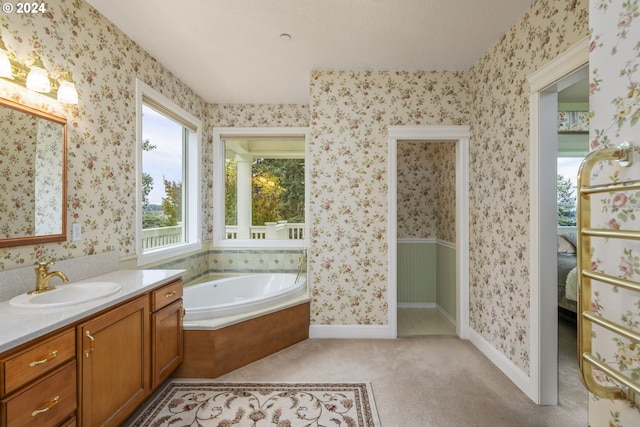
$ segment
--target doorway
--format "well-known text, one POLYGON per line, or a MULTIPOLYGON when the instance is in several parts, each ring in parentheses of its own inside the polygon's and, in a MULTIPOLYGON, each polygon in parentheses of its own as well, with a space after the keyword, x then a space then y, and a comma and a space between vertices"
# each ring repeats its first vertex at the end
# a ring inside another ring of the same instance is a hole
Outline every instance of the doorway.
POLYGON ((397 143, 397 239, 398 336, 455 335, 456 296, 455 291, 455 196, 455 145, 454 141, 403 141, 397 143))
POLYGON ((397 158, 399 141, 421 141, 428 143, 451 141, 455 146, 455 256, 455 312, 456 334, 462 338, 467 338, 469 310, 468 304, 469 298, 469 292, 468 249, 469 245, 468 186, 468 160, 469 126, 394 126, 388 128, 389 140, 388 172, 389 192, 388 206, 389 278, 388 300, 389 304, 389 330, 390 338, 397 338, 398 334, 398 284, 397 280, 398 266, 398 222, 397 199, 398 195, 397 186, 398 170, 397 158))
POLYGON ((588 65, 588 41, 586 37, 564 53, 544 66, 529 77, 531 91, 530 98, 530 177, 531 199, 530 228, 531 266, 530 270, 531 296, 531 361, 530 380, 527 393, 536 403, 544 405, 558 405, 558 293, 557 256, 558 242, 557 219, 557 196, 558 108, 558 91, 583 77, 578 73, 588 65))

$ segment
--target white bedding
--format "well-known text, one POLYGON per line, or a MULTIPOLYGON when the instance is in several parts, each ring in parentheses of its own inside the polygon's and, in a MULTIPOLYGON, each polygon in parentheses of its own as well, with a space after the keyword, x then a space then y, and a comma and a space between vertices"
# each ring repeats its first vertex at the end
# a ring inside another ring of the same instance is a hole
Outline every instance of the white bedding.
POLYGON ((567 275, 565 286, 565 297, 570 300, 577 301, 577 270, 575 266, 567 275))

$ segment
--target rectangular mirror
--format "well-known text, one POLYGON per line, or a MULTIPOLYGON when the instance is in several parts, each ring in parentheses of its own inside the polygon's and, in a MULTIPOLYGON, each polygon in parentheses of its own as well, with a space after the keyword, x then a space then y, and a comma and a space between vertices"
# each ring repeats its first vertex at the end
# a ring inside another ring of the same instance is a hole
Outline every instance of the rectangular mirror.
POLYGON ((0 97, 0 136, 3 140, 0 144, 0 247, 8 247, 62 241, 66 241, 66 119, 49 114, 0 97))

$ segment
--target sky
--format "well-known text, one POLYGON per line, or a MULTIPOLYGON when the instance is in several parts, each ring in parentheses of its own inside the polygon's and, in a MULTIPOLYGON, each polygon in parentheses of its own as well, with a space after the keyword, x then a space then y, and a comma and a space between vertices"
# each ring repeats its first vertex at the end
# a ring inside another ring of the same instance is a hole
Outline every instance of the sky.
POLYGON ((557 162, 558 174, 570 179, 575 187, 577 184, 577 176, 579 167, 584 157, 576 158, 562 157, 558 157, 557 162))
POLYGON ((182 126, 151 109, 143 105, 143 140, 149 140, 151 144, 156 146, 155 150, 143 152, 143 172, 150 174, 154 180, 153 188, 149 196, 149 204, 160 204, 165 194, 163 181, 163 177, 169 180, 178 182, 182 181, 182 126))

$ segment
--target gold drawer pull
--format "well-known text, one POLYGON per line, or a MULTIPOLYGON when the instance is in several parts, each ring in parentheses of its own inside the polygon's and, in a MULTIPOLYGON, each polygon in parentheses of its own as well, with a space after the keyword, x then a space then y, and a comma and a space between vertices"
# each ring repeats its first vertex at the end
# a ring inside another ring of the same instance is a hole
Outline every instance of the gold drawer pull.
POLYGON ((34 367, 41 364, 45 363, 53 359, 57 356, 58 351, 56 350, 52 352, 43 359, 36 361, 32 361, 29 365, 30 367, 34 367))
POLYGON ((90 331, 86 331, 85 334, 89 339, 90 341, 90 350, 87 352, 85 352, 86 357, 89 357, 90 353, 94 351, 95 347, 95 341, 94 337, 91 336, 90 331))
POLYGON ((55 407, 58 404, 60 396, 55 396, 51 402, 44 408, 36 410, 33 411, 31 415, 34 417, 42 413, 44 413, 50 410, 55 407))
POLYGON ((166 299, 167 298, 170 298, 176 295, 176 291, 171 291, 173 292, 169 292, 165 294, 166 299))
POLYGON ((181 307, 181 319, 185 319, 184 318, 186 315, 186 310, 182 304, 181 307))

